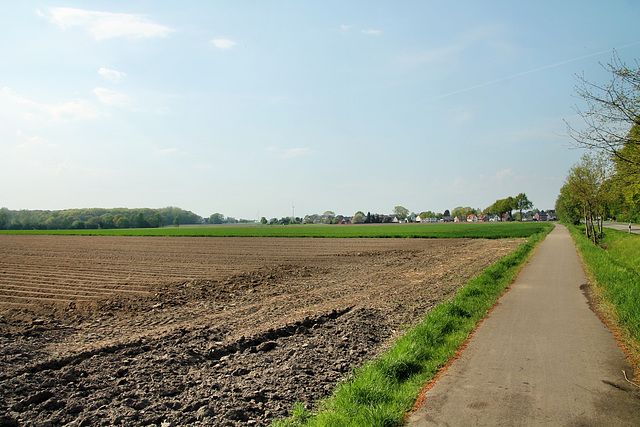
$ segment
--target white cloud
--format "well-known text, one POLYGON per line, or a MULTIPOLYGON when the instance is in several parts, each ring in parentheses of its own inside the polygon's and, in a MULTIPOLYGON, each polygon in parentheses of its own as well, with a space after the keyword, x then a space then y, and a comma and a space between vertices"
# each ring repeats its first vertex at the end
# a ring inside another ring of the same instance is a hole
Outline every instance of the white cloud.
POLYGON ((215 39, 211 40, 211 43, 216 47, 220 49, 224 49, 225 50, 233 48, 237 43, 231 40, 222 38, 218 38, 220 39, 215 39))
POLYGON ((179 152, 177 148, 167 148, 165 149, 156 149, 156 154, 159 155, 167 155, 179 152))
POLYGON ((93 92, 101 103, 111 106, 124 107, 129 106, 131 103, 130 97, 125 94, 121 93, 105 88, 100 87, 96 87, 93 92))
POLYGON ((199 162, 194 165, 194 169, 198 170, 209 171, 214 170, 214 166, 211 164, 200 162, 199 162))
POLYGON ((46 139, 42 137, 37 135, 33 136, 29 136, 24 133, 19 129, 15 134, 19 138, 25 142, 18 145, 17 148, 43 147, 57 147, 58 145, 50 142, 46 139))
POLYGON ((352 27, 353 29, 353 25, 348 25, 342 24, 344 25, 340 25, 340 29, 343 31, 347 31, 351 29, 352 27))
POLYGON ((87 100, 76 100, 54 105, 44 105, 43 108, 47 112, 57 121, 64 122, 97 118, 99 114, 87 100))
POLYGON ((106 79, 109 80, 116 82, 120 81, 125 75, 126 77, 126 73, 101 67, 98 71, 99 74, 106 79))
POLYGON ((121 37, 132 39, 139 39, 159 37, 167 36, 172 30, 168 27, 154 23, 144 16, 132 14, 103 12, 61 7, 49 8, 50 16, 46 17, 53 23, 64 29, 71 27, 82 27, 97 40, 107 39, 121 37))
POLYGON ((90 175, 94 176, 108 174, 112 172, 112 171, 105 169, 93 168, 82 166, 77 165, 67 159, 62 162, 54 165, 44 166, 43 170, 46 174, 63 175, 71 174, 74 175, 90 175))
POLYGON ((311 154, 312 150, 309 148, 292 148, 284 150, 284 154, 283 157, 286 158, 293 158, 305 155, 311 154))
POLYGON ((383 32, 380 30, 373 29, 370 29, 366 30, 361 30, 362 33, 366 35, 379 35, 383 32))
POLYGON ((25 106, 32 111, 27 111, 23 114, 23 118, 32 119, 38 118, 33 113, 34 111, 44 113, 50 116, 54 121, 63 122, 70 122, 80 120, 93 119, 99 116, 98 112, 92 104, 85 100, 78 100, 70 101, 58 104, 46 104, 37 102, 20 96, 15 94, 8 87, 3 87, 2 94, 7 98, 17 104, 25 106))
POLYGON ((282 149, 275 147, 267 147, 267 151, 275 153, 277 156, 288 159, 294 158, 313 153, 312 149, 305 147, 306 148, 298 147, 294 148, 282 149))

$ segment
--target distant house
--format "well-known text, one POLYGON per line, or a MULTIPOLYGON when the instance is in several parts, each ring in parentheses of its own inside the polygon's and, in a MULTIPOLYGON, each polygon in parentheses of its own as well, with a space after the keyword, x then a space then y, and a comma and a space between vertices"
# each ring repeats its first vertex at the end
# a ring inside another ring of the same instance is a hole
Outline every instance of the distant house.
POLYGON ((486 215, 481 215, 477 217, 478 222, 487 222, 489 221, 489 217, 486 215))
POLYGON ((438 219, 435 217, 429 217, 423 218, 419 216, 417 216, 415 220, 415 222, 428 223, 438 222, 438 219))
POLYGON ((548 217, 548 221, 557 221, 558 219, 557 215, 555 211, 556 210, 549 210, 547 213, 548 217))
POLYGON ((502 215, 502 221, 512 221, 512 218, 510 214, 508 213, 506 213, 502 215))
POLYGON ((529 213, 523 213, 521 220, 524 221, 532 221, 534 220, 534 216, 533 216, 529 213))
POLYGON ((470 215, 468 215, 466 221, 469 222, 476 222, 478 221, 478 217, 476 215, 472 214, 470 215))
POLYGON ((458 215, 454 217, 454 222, 465 222, 467 221, 466 217, 465 217, 461 215, 458 215))
POLYGON ((442 222, 453 222, 454 220, 455 219, 450 216, 444 216, 439 220, 442 222))
POLYGON ((489 216, 489 221, 492 222, 500 222, 501 220, 499 215, 493 214, 489 216))
POLYGON ((548 215, 544 211, 540 211, 534 217, 536 221, 548 221, 548 215))

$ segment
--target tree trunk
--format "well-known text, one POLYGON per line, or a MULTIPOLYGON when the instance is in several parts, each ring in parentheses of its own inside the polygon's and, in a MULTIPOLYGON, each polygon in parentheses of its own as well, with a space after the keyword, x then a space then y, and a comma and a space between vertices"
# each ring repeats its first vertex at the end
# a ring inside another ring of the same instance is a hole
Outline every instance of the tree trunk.
POLYGON ((587 205, 586 203, 582 206, 584 206, 584 213, 585 227, 586 237, 589 238, 590 238, 590 232, 589 234, 590 229, 589 228, 589 224, 587 212, 587 205))
POLYGON ((604 214, 604 210, 603 208, 600 215, 599 224, 599 235, 602 236, 603 236, 603 226, 604 218, 603 220, 604 214))

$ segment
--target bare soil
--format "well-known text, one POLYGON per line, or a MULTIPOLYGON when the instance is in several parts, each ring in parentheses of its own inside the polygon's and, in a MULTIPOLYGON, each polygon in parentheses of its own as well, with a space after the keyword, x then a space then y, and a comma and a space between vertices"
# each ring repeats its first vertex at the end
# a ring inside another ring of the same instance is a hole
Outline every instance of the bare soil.
POLYGON ((288 415, 297 400, 309 407, 326 396, 358 366, 376 356, 403 331, 424 317, 432 307, 450 298, 460 286, 518 246, 522 239, 503 240, 202 238, 52 236, 0 236, 0 426, 116 425, 131 426, 206 425, 210 426, 269 425, 274 419, 288 415))

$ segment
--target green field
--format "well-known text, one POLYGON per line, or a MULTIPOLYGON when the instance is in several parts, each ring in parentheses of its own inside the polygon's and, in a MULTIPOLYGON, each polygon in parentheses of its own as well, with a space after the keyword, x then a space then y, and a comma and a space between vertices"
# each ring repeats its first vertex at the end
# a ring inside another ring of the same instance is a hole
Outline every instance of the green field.
POLYGON ((554 226, 550 223, 527 222, 521 223, 456 223, 434 224, 394 224, 372 225, 321 225, 287 226, 237 225, 209 226, 193 226, 133 229, 51 230, 2 230, 0 234, 43 235, 91 235, 114 236, 180 236, 203 237, 303 237, 326 238, 493 238, 512 238, 527 237, 554 226))

